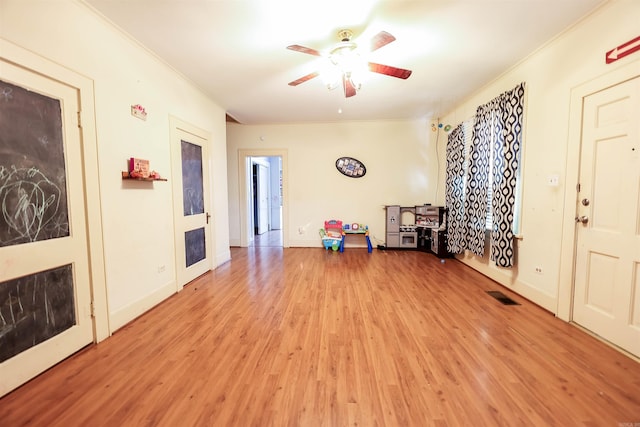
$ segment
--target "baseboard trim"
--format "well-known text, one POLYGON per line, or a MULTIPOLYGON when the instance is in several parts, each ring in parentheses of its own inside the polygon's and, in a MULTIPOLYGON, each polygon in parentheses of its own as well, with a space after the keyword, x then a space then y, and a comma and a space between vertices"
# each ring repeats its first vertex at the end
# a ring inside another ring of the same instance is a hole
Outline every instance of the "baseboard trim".
POLYGON ((110 313, 110 319, 111 333, 113 333, 171 296, 176 293, 176 281, 171 281, 153 292, 121 309, 114 312, 110 313))
POLYGON ((220 252, 216 254, 214 269, 231 260, 231 252, 229 248, 228 248, 224 251, 220 252))

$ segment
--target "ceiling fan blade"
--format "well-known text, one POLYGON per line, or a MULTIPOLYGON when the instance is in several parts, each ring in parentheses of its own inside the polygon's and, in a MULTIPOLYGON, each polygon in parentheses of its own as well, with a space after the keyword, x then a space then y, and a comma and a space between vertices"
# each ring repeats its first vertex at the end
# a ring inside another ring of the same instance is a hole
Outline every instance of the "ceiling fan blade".
POLYGON ((371 39, 370 51, 374 51, 396 40, 394 36, 389 33, 385 31, 381 31, 371 39))
POLYGON ((293 50, 299 52, 317 56, 322 56, 322 55, 318 50, 306 47, 299 45, 289 45, 291 46, 287 46, 287 49, 293 50))
POLYGON ((287 84, 291 86, 296 86, 307 81, 312 79, 318 76, 320 74, 316 71, 315 71, 289 83, 287 84))
POLYGON ((410 70, 395 67, 387 65, 380 64, 374 63, 369 63, 369 70, 373 72, 394 77, 403 79, 407 79, 411 75, 412 71, 410 70))
POLYGON ((343 74, 343 83, 345 95, 346 98, 351 97, 356 95, 356 88, 350 78, 343 74))

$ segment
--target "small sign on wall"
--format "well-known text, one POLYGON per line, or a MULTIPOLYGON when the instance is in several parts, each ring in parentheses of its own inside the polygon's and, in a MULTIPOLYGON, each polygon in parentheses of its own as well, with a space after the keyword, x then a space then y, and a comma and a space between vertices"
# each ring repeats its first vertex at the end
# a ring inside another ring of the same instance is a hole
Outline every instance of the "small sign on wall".
POLYGON ((607 52, 605 58, 606 64, 612 63, 639 50, 640 50, 640 36, 639 36, 625 43, 620 45, 613 49, 607 52))
POLYGON ((146 120, 147 116, 147 113, 145 109, 142 105, 138 104, 131 106, 131 115, 142 120, 146 120))
POLYGON ((149 178, 150 174, 149 160, 131 157, 129 160, 129 175, 134 178, 149 178))

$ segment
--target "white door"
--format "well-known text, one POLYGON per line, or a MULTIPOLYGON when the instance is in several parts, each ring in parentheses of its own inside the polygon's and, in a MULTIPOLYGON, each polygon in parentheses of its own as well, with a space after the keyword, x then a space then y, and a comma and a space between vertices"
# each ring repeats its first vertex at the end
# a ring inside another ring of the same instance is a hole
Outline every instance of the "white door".
POLYGON ((187 283, 211 269, 211 264, 213 245, 211 234, 211 227, 212 219, 210 213, 208 148, 209 138, 207 133, 203 131, 176 119, 172 118, 172 150, 174 202, 177 286, 179 291, 187 283))
POLYGON ((588 96, 584 98, 580 171, 580 188, 578 193, 576 267, 573 317, 574 321, 636 356, 640 356, 640 76, 588 96))
POLYGON ((256 188, 257 198, 256 196, 257 204, 257 214, 258 218, 257 225, 257 234, 262 234, 269 231, 269 186, 270 182, 269 177, 269 168, 263 165, 256 164, 257 170, 257 178, 256 188))
POLYGON ((270 167, 270 190, 270 230, 281 230, 281 182, 282 178, 281 169, 281 159, 278 157, 269 157, 270 167))
POLYGON ((60 82, 0 60, 0 212, 0 397, 93 341, 88 246, 87 242, 82 149, 78 124, 78 90, 60 82))

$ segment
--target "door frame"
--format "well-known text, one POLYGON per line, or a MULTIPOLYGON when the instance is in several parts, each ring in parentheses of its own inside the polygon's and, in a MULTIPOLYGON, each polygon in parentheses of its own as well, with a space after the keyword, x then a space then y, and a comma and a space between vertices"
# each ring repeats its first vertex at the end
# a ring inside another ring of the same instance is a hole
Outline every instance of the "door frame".
POLYGON ((575 219, 578 197, 576 187, 579 181, 582 125, 583 99, 590 95, 636 77, 640 75, 640 60, 635 60, 634 62, 627 64, 573 88, 571 94, 566 169, 565 176, 564 213, 562 230, 560 268, 556 316, 568 322, 573 321, 573 301, 575 285, 577 229, 575 219))
POLYGON ((207 271, 212 270, 216 248, 214 229, 213 225, 217 219, 213 216, 212 206, 213 202, 213 182, 210 153, 211 141, 211 134, 205 130, 184 121, 170 114, 169 118, 170 126, 170 136, 172 171, 174 216, 173 220, 174 232, 174 252, 175 263, 174 267, 176 291, 180 292, 189 281, 182 283, 184 278, 181 272, 181 266, 185 258, 185 253, 179 253, 182 246, 178 244, 178 239, 185 239, 177 228, 177 218, 183 213, 183 199, 175 196, 178 194, 182 195, 182 169, 175 166, 175 162, 181 162, 180 145, 182 139, 180 133, 186 133, 205 141, 206 146, 206 152, 203 151, 203 168, 207 168, 208 174, 203 169, 203 181, 208 178, 207 183, 203 182, 205 197, 204 213, 210 215, 209 220, 205 227, 205 239, 207 255, 207 271))
POLYGON ((94 81, 86 77, 34 53, 26 50, 5 40, 0 39, 0 58, 13 63, 29 72, 40 74, 52 79, 57 80, 75 89, 79 96, 80 122, 79 131, 83 157, 84 196, 85 200, 90 286, 93 316, 93 341, 97 343, 109 337, 111 333, 109 322, 109 317, 104 256, 101 203, 100 192, 98 155, 95 118, 94 81))
POLYGON ((282 161, 282 226, 283 248, 289 248, 289 238, 288 234, 289 226, 288 203, 288 180, 287 176, 288 166, 288 151, 285 149, 238 149, 238 181, 240 220, 240 247, 247 247, 249 243, 249 237, 252 232, 251 218, 252 212, 250 212, 252 206, 251 201, 251 192, 247 189, 251 182, 251 176, 252 172, 251 157, 280 157, 282 161))

